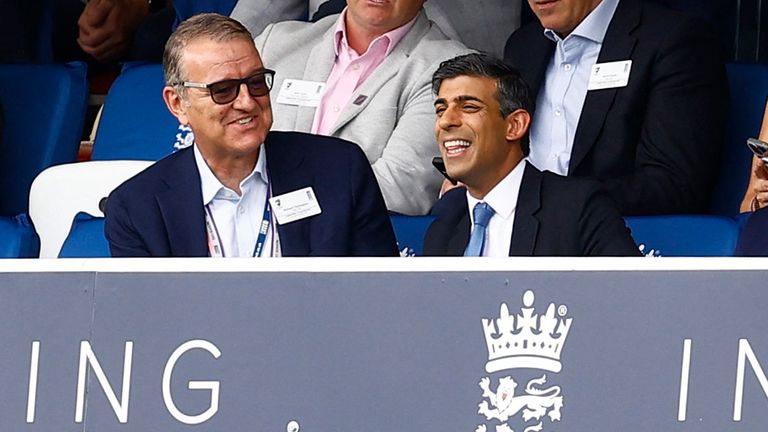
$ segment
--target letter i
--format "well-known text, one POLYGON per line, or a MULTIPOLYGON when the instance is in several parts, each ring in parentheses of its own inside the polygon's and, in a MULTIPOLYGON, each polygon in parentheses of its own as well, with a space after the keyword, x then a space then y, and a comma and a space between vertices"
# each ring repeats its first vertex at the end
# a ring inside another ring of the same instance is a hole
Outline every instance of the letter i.
POLYGON ((39 359, 40 343, 39 341, 33 341, 32 346, 28 390, 27 410, 26 419, 26 423, 33 423, 35 418, 36 396, 37 388, 39 359))
POLYGON ((691 355, 691 351, 692 339, 684 339, 682 365, 681 369, 680 388, 678 415, 677 419, 680 423, 686 421, 688 392, 689 388, 689 382, 691 355))

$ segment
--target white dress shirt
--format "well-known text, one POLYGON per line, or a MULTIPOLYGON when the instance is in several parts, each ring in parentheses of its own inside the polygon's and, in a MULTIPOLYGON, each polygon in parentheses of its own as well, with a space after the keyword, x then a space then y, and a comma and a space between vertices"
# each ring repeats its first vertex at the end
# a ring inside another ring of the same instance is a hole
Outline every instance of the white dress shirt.
MULTIPOLYGON (((201 181, 202 191, 202 204, 210 210, 216 231, 225 257, 252 257, 254 252, 263 218, 269 186, 264 145, 260 147, 258 160, 254 169, 240 184, 241 195, 223 185, 213 173, 195 143, 194 154, 201 181)), ((275 221, 273 214, 260 257, 280 256, 279 240, 274 229, 275 221)))
POLYGON ((551 29, 544 29, 545 36, 556 43, 554 55, 548 65, 542 86, 538 93, 535 111, 530 133, 531 150, 528 160, 541 171, 547 170, 564 176, 568 174, 575 133, 586 96, 591 70, 596 63, 608 27, 620 0, 604 0, 567 36, 563 40, 551 29))
POLYGON ((479 200, 471 196, 469 192, 466 193, 469 211, 471 226, 474 226, 473 210, 476 204, 482 201, 488 204, 495 212, 488 223, 482 256, 493 257, 505 257, 509 256, 516 207, 526 162, 522 160, 512 171, 486 194, 483 200, 479 200))

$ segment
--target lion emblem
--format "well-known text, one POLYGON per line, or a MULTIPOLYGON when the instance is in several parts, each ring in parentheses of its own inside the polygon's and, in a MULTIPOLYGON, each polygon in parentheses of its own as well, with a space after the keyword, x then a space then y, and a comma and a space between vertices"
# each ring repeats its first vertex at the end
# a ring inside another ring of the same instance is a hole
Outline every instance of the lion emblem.
MULTIPOLYGON (((487 420, 495 419, 504 423, 510 418, 515 416, 522 411, 522 417, 525 422, 532 420, 539 420, 546 415, 553 421, 560 421, 561 417, 560 409, 563 405, 563 398, 560 394, 560 386, 551 386, 547 388, 541 388, 546 382, 546 374, 539 378, 530 380, 525 389, 525 394, 515 395, 517 384, 511 376, 501 378, 495 392, 490 389, 490 378, 484 376, 478 384, 483 391, 482 397, 488 399, 482 401, 478 406, 478 414, 485 416, 487 420)), ((535 426, 526 428, 526 431, 541 430, 541 423, 535 426)), ((501 424, 501 431, 511 430, 506 424, 501 424)))

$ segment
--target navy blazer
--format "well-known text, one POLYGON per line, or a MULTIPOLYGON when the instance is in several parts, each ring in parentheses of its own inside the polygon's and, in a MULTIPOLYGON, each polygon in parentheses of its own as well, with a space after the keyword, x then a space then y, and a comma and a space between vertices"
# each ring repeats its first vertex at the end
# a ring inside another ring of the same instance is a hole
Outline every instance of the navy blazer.
MULTIPOLYGON (((270 132, 264 144, 273 196, 312 186, 322 211, 319 215, 277 226, 283 256, 394 256, 398 254, 395 237, 381 193, 369 163, 358 146, 342 139, 292 132, 270 132)), ((113 256, 198 257, 209 256, 200 178, 191 147, 164 158, 115 189, 107 199, 105 232, 113 256)))
MULTIPOLYGON (((516 207, 509 256, 639 256, 640 252, 622 218, 609 197, 600 191, 600 186, 596 182, 584 179, 566 178, 547 172, 541 172, 530 164, 526 164, 516 207)), ((425 236, 424 256, 462 256, 468 242, 471 230, 470 218, 465 188, 457 188, 446 193, 435 208, 439 209, 425 236)))
POLYGON ((734 256, 768 256, 768 207, 757 210, 748 217, 741 230, 738 242, 734 252, 734 256))
MULTIPOLYGON (((723 138, 728 109, 727 86, 724 63, 715 34, 704 22, 648 2, 637 0, 621 0, 609 25, 597 61, 599 63, 632 59, 632 66, 627 87, 591 91, 587 93, 575 134, 568 175, 594 177, 602 180, 624 215, 704 212, 707 208, 715 177, 718 156, 723 138)), ((505 52, 505 60, 519 69, 536 95, 543 84, 547 67, 554 55, 555 43, 545 37, 540 22, 536 20, 509 36, 505 52)))

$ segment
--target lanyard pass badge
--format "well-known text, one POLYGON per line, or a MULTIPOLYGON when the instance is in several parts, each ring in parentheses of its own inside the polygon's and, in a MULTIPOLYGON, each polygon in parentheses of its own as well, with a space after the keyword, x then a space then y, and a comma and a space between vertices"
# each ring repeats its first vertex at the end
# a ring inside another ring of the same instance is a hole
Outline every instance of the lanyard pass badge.
POLYGON ((278 224, 283 225, 299 220, 314 216, 322 212, 318 201, 312 187, 308 187, 270 198, 269 202, 278 224))

